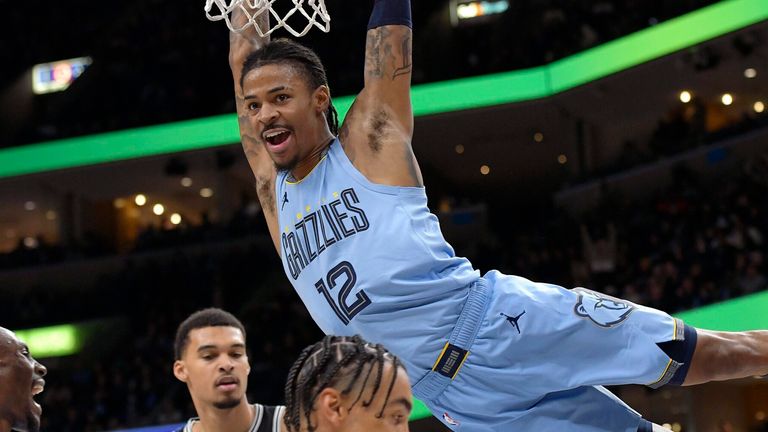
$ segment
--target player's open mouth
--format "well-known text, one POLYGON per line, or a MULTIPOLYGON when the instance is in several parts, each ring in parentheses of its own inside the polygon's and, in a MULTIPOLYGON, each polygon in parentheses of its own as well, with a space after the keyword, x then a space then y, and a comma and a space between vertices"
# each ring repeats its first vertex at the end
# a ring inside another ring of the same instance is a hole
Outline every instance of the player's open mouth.
POLYGON ((35 396, 43 392, 45 385, 45 381, 41 379, 38 379, 33 382, 30 396, 32 400, 32 404, 37 415, 41 415, 42 409, 40 405, 34 399, 35 396))
POLYGON ((284 129, 273 129, 268 131, 264 132, 263 136, 264 140, 272 146, 278 146, 284 143, 289 139, 291 135, 291 131, 284 129))

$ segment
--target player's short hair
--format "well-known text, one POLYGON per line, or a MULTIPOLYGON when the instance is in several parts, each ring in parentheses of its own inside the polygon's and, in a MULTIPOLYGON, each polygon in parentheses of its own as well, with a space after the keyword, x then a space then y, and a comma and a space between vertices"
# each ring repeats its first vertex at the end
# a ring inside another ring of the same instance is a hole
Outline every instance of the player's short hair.
MULTIPOLYGON (((282 64, 295 66, 301 72, 311 88, 315 89, 321 86, 328 86, 328 82, 326 72, 320 59, 314 51, 290 39, 280 38, 271 41, 249 55, 244 62, 240 81, 241 89, 245 77, 250 71, 265 66, 273 64, 282 64)), ((332 135, 338 135, 339 126, 337 112, 330 99, 329 106, 325 116, 332 135)))
POLYGON ((235 316, 230 313, 218 308, 208 308, 196 312, 192 314, 180 324, 177 330, 175 339, 174 348, 175 360, 180 360, 189 342, 189 334, 192 330, 209 327, 234 327, 241 331, 244 338, 246 337, 246 332, 244 326, 235 316))
POLYGON ((345 395, 349 395, 353 390, 357 393, 350 409, 360 401, 364 407, 370 406, 381 387, 385 364, 389 362, 393 367, 392 379, 387 385, 384 403, 377 416, 381 417, 389 401, 400 368, 405 368, 398 357, 387 351, 382 345, 368 343, 359 336, 348 337, 334 336, 326 336, 323 340, 304 349, 290 369, 285 389, 286 407, 284 422, 290 432, 299 432, 302 415, 306 419, 308 432, 312 432, 317 428, 312 423, 310 417, 316 399, 325 388, 335 388, 345 395), (371 391, 369 399, 363 399, 364 392, 370 387, 371 391))

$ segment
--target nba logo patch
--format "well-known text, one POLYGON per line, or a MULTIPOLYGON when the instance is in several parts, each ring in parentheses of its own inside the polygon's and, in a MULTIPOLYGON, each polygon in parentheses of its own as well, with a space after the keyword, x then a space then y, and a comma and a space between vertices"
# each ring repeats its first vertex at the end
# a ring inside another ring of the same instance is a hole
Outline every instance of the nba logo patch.
POLYGON ((446 412, 444 412, 443 417, 446 423, 450 424, 451 425, 457 426, 461 423, 460 422, 454 419, 446 412))

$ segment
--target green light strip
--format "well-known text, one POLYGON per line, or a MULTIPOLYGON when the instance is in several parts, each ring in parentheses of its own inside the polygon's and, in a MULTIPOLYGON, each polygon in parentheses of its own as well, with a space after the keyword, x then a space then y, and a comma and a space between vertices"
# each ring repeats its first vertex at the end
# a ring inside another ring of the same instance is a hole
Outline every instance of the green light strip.
POLYGON ((16 336, 28 345, 32 356, 38 359, 53 357, 72 355, 78 353, 80 349, 81 331, 77 325, 60 325, 56 326, 15 331, 16 336))
POLYGON ((421 420, 422 419, 427 418, 432 416, 431 412, 423 402, 415 398, 414 397, 413 402, 414 403, 412 412, 410 418, 409 416, 409 421, 421 420))
POLYGON ((768 329, 768 292, 760 293, 741 297, 724 302, 706 306, 675 315, 688 324, 696 327, 721 331, 735 331, 764 330, 768 329))
MULTIPOLYGON (((727 0, 558 61, 546 66, 491 75, 414 86, 412 93, 414 115, 421 116, 505 104, 548 97, 682 49, 768 19, 768 9, 763 0, 727 0)), ((76 138, 39 143, 0 151, 0 178, 192 150, 231 144, 240 141, 236 120, 232 114, 76 138)), ((353 101, 352 95, 334 100, 342 119, 353 101)))

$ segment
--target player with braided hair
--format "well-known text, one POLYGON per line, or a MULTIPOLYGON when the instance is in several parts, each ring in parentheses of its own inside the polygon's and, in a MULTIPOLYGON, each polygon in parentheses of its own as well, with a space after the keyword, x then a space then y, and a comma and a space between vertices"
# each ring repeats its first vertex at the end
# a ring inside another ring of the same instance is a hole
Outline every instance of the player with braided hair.
POLYGON ((405 368, 398 358, 389 352, 381 345, 368 343, 360 337, 326 336, 323 340, 304 349, 290 369, 285 389, 286 407, 284 422, 290 432, 363 431, 372 432, 383 431, 408 431, 408 418, 412 408, 410 386, 405 368))

